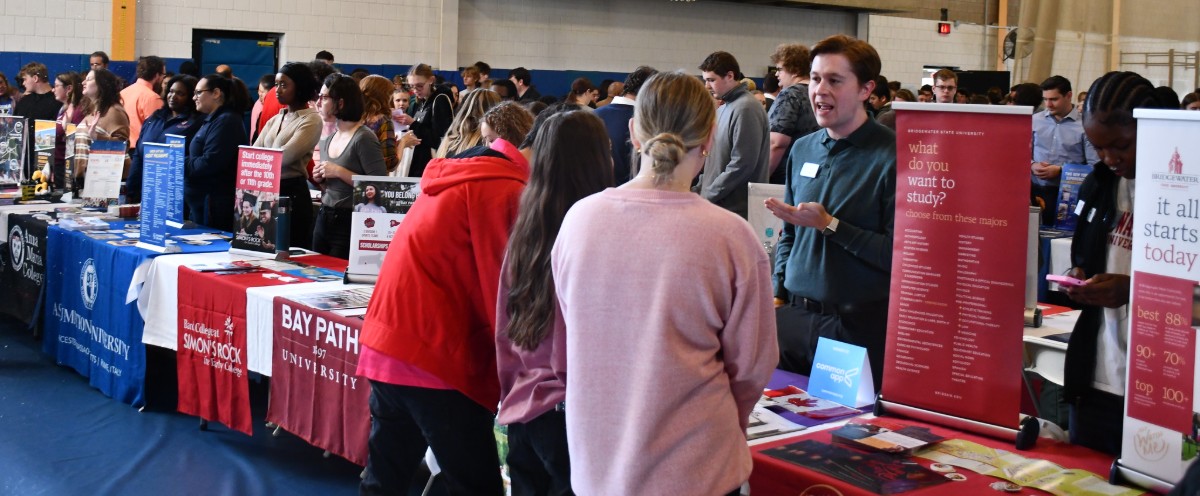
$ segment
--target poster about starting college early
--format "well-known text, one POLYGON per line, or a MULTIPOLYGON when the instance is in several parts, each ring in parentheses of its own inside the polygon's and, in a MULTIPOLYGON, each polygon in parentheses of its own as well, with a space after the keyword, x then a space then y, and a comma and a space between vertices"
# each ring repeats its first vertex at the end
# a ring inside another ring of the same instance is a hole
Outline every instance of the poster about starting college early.
POLYGON ((234 237, 231 244, 232 249, 244 250, 275 254, 275 236, 274 207, 279 196, 281 184, 282 150, 239 146, 237 178, 235 193, 235 208, 234 237))
POLYGON ((351 248, 347 273, 349 279, 368 282, 378 275, 391 240, 409 210, 417 199, 420 191, 419 178, 410 178, 355 175, 354 180, 354 202, 351 232, 351 248))
POLYGON ((1022 343, 1029 202, 1028 165, 1031 147, 1030 108, 1022 107, 934 104, 897 104, 897 176, 893 255, 886 358, 883 373, 883 397, 889 401, 1009 428, 1018 426, 1022 363, 1022 343))
POLYGON ((1200 328, 1200 288, 1200 170, 1200 145, 1195 138, 1200 131, 1200 115, 1187 111, 1135 110, 1138 127, 1136 185, 1131 231, 1131 293, 1127 311, 1129 322, 1128 363, 1126 370, 1126 409, 1121 464, 1170 483, 1181 479, 1188 465, 1197 458, 1197 394, 1197 333, 1200 328))

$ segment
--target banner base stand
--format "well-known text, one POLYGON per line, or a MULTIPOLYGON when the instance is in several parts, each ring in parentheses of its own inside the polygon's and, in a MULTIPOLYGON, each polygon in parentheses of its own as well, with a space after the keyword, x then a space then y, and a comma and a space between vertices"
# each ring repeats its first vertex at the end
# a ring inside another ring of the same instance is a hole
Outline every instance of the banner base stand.
POLYGON ((1175 488, 1174 484, 1137 470, 1122 464, 1119 457, 1112 465, 1109 476, 1109 483, 1116 485, 1120 485, 1124 482, 1149 490, 1157 492, 1161 494, 1166 494, 1170 492, 1175 488))
POLYGON ((1037 418, 1021 415, 1018 428, 1008 428, 964 418, 893 402, 885 401, 881 394, 876 401, 873 412, 877 417, 890 413, 965 431, 1014 442, 1015 449, 1026 450, 1035 446, 1040 432, 1040 427, 1037 418))
POLYGON ((344 273, 343 284, 350 284, 356 283, 360 284, 370 284, 372 285, 377 284, 378 274, 354 273, 348 271, 344 273))

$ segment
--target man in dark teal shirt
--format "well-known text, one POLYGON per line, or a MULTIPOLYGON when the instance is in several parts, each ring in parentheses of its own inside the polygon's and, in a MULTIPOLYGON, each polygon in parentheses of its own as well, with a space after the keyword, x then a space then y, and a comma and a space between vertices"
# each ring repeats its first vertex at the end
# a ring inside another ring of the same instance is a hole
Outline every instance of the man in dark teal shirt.
POLYGON ((878 390, 885 343, 891 268, 896 170, 895 133, 867 116, 863 103, 872 92, 881 64, 877 51, 867 43, 841 34, 820 41, 811 50, 813 60, 809 95, 818 123, 823 129, 796 140, 789 152, 785 199, 768 199, 764 205, 785 223, 775 262, 777 319, 781 369, 809 375, 819 336, 866 347, 875 384, 878 390))

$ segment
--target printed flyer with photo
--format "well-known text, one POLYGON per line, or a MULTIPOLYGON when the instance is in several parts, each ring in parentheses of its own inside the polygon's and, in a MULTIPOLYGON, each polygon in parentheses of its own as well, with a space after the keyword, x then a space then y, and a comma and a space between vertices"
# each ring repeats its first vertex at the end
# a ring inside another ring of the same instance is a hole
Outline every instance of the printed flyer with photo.
POLYGON ((24 117, 16 116, 0 115, 0 189, 9 188, 16 188, 25 177, 24 168, 26 150, 27 128, 27 121, 24 117))
POLYGON ((280 193, 281 184, 282 150, 240 146, 238 154, 238 166, 235 196, 233 239, 230 249, 275 254, 275 232, 274 209, 280 193))
POLYGON ((409 210, 416 201, 420 192, 420 178, 369 176, 355 175, 354 180, 354 202, 351 232, 351 249, 347 271, 349 279, 353 281, 371 282, 378 275, 391 240, 409 210))

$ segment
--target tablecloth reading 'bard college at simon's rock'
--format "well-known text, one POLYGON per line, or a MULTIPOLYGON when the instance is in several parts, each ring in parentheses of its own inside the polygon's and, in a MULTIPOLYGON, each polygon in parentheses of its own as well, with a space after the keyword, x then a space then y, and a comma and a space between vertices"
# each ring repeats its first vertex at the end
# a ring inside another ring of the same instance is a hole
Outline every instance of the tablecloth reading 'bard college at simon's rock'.
POLYGON ((312 283, 322 269, 345 270, 347 261, 322 255, 295 258, 298 263, 287 268, 283 264, 264 259, 238 263, 253 264, 253 270, 201 272, 185 266, 178 267, 178 306, 177 360, 180 412, 219 422, 248 435, 252 435, 249 397, 247 339, 247 288, 312 283))

